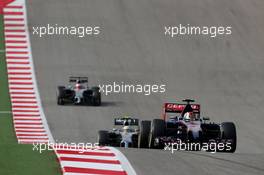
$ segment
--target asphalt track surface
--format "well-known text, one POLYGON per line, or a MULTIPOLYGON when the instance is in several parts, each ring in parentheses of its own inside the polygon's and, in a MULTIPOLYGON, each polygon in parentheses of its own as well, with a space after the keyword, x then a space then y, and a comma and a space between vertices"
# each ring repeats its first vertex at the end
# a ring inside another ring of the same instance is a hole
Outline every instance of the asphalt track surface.
POLYGON ((97 133, 98 129, 111 128, 114 116, 129 114, 137 116, 142 119, 152 119, 160 116, 162 102, 169 100, 177 100, 187 97, 196 99, 202 106, 203 113, 215 122, 232 121, 236 123, 238 136, 238 145, 236 154, 214 154, 203 152, 177 152, 173 154, 162 150, 134 149, 120 150, 126 155, 139 175, 178 174, 264 174, 264 136, 264 110, 263 106, 264 100, 263 90, 264 86, 264 37, 263 33, 264 25, 264 2, 260 0, 235 0, 231 2, 227 0, 218 1, 214 0, 162 0, 142 0, 138 1, 124 0, 46 0, 27 1, 29 27, 56 23, 69 26, 96 25, 101 26, 102 32, 99 36, 82 38, 53 36, 41 38, 31 34, 32 49, 37 78, 43 105, 51 131, 55 139, 61 142, 96 142, 97 133), (147 96, 134 94, 114 94, 103 97, 103 103, 102 107, 56 106, 56 86, 66 84, 69 75, 85 75, 89 76, 91 84, 103 84, 123 81, 129 83, 166 84, 166 93, 147 96), (170 38, 164 36, 164 25, 176 25, 185 24, 214 26, 224 25, 232 25, 232 35, 218 38, 212 38, 201 36, 195 36, 170 38))

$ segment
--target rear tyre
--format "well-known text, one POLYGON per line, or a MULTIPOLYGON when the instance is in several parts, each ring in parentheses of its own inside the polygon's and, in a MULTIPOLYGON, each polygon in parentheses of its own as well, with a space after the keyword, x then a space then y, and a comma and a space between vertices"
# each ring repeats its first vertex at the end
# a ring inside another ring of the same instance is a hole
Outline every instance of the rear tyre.
POLYGON ((109 136, 109 135, 108 131, 104 131, 102 130, 98 132, 98 142, 99 146, 105 146, 109 144, 108 140, 109 136))
POLYGON ((65 87, 63 86, 58 86, 58 90, 57 103, 59 105, 64 105, 64 102, 63 97, 65 93, 65 87))
POLYGON ((151 121, 141 121, 140 126, 140 131, 138 137, 138 148, 147 148, 148 146, 149 137, 151 125, 151 121))
POLYGON ((222 152, 231 152, 231 153, 235 152, 237 143, 237 139, 236 130, 235 124, 232 122, 225 122, 221 124, 222 135, 222 139, 225 140, 229 140, 232 142, 230 143, 229 141, 229 147, 225 147, 224 151, 222 152))
POLYGON ((93 95, 92 99, 93 97, 92 102, 93 106, 100 106, 101 104, 101 96, 100 92, 94 92, 93 95))
POLYGON ((63 98, 57 97, 57 104, 60 105, 64 105, 65 104, 63 98))
POLYGON ((95 106, 100 106, 101 104, 101 97, 100 88, 96 86, 95 86, 90 89, 93 91, 92 100, 92 105, 95 106))
POLYGON ((151 124, 151 127, 149 139, 149 148, 161 148, 161 147, 160 143, 159 145, 155 145, 154 142, 157 137, 161 137, 165 135, 165 121, 162 119, 154 119, 151 124))

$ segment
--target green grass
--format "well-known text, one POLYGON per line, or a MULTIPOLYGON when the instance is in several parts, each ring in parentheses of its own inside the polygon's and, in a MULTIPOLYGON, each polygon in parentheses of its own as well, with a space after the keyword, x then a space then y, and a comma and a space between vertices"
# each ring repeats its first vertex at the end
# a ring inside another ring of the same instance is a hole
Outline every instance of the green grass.
MULTIPOLYGON (((44 151, 41 155, 38 151, 33 151, 33 145, 26 145, 18 144, 16 138, 13 126, 12 119, 12 115, 7 113, 0 113, 0 175, 31 175, 35 174, 42 175, 57 175, 61 174, 59 165, 56 159, 56 156, 53 151, 44 151)), ((4 44, 3 21, 3 17, 4 16, 0 15, 0 70, 0 111, 11 111, 11 106, 9 94, 8 89, 7 76, 5 56, 4 50, 4 44)))

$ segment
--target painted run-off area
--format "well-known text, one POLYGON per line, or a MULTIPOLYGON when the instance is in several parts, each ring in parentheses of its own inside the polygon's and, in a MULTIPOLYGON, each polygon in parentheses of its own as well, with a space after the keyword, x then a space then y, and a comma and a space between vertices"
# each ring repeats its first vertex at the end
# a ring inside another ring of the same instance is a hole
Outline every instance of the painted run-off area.
MULTIPOLYGON (((57 161, 56 156, 53 151, 45 151, 41 154, 36 151, 32 151, 33 145, 24 144, 18 144, 13 127, 12 114, 7 112, 2 112, 4 113, 0 113, 0 167, 0 174, 11 175, 18 175, 39 174, 43 174, 56 175, 61 174, 58 162, 57 161)), ((11 111, 11 106, 8 88, 7 75, 5 55, 4 34, 3 21, 3 17, 1 14, 0 19, 0 74, 0 111, 11 111)))

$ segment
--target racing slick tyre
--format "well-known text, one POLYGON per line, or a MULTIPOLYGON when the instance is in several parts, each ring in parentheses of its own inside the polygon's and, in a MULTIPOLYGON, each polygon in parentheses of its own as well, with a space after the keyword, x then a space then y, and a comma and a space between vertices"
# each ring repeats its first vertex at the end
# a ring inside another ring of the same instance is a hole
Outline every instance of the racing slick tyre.
POLYGON ((58 96, 63 96, 64 94, 65 86, 58 86, 58 96))
POLYGON ((100 92, 95 92, 93 93, 92 102, 93 106, 100 106, 101 104, 101 96, 100 92))
POLYGON ((162 148, 162 145, 156 145, 154 142, 157 137, 160 137, 165 135, 165 121, 162 119, 154 119, 151 124, 151 128, 149 138, 149 148, 155 148, 159 149, 162 148))
POLYGON ((146 148, 148 147, 148 143, 150 131, 151 125, 151 121, 141 121, 140 125, 140 129, 139 127, 140 131, 138 137, 138 148, 146 148))
POLYGON ((98 132, 98 142, 99 146, 105 146, 109 144, 108 141, 109 135, 108 131, 104 131, 102 130, 98 132))
POLYGON ((234 123, 232 122, 223 122, 221 125, 221 129, 222 131, 221 136, 223 140, 231 141, 230 147, 228 148, 224 147, 226 148, 222 151, 224 152, 231 152, 231 153, 235 152, 237 143, 236 128, 234 123))
POLYGON ((58 86, 58 90, 57 103, 59 105, 64 105, 64 101, 62 97, 64 96, 64 92, 65 88, 64 86, 58 86))
POLYGON ((100 106, 101 104, 101 97, 100 88, 98 87, 93 87, 91 88, 93 92, 92 99, 92 104, 95 106, 100 106))
POLYGON ((65 104, 63 98, 59 97, 57 97, 57 104, 60 105, 64 105, 65 104))

